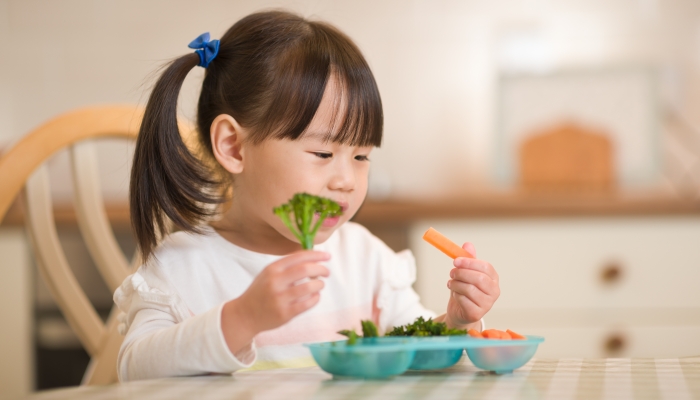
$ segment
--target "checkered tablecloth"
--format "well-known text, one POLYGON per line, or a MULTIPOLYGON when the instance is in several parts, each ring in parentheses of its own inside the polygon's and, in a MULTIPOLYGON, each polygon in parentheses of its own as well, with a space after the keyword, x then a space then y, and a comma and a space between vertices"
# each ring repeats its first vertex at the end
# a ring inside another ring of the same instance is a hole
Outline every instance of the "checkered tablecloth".
POLYGON ((433 372, 412 372, 387 380, 366 380, 336 379, 317 368, 284 369, 238 373, 231 376, 215 376, 160 379, 101 387, 81 387, 33 394, 32 399, 281 399, 385 399, 390 398, 413 399, 565 399, 700 399, 700 357, 675 359, 562 359, 558 360, 536 359, 511 374, 498 375, 478 370, 466 360, 449 369, 433 372))

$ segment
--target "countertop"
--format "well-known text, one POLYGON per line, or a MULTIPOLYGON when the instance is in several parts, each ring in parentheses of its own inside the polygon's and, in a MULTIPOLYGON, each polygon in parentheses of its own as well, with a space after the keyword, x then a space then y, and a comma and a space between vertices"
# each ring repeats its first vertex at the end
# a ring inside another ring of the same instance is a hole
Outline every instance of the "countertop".
POLYGON ((30 399, 166 399, 306 399, 386 399, 391 398, 414 399, 549 399, 685 399, 700 398, 700 357, 673 359, 533 359, 523 367, 510 374, 498 375, 476 369, 465 359, 450 369, 433 372, 411 372, 386 380, 368 380, 336 379, 316 367, 245 372, 228 375, 159 379, 99 387, 80 387, 36 393, 30 399))

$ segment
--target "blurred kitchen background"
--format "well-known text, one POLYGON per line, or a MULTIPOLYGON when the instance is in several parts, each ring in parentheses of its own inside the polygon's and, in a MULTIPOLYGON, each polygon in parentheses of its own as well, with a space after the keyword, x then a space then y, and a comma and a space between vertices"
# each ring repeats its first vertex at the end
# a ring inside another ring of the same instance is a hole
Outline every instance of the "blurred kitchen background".
MULTIPOLYGON (((384 146, 373 153, 369 198, 356 218, 395 249, 412 248, 418 263, 417 289, 426 305, 438 312, 445 311, 450 260, 420 240, 423 231, 431 225, 457 242, 473 241, 479 257, 490 261, 500 273, 502 296, 486 319, 486 326, 546 336, 536 357, 676 357, 700 354, 700 111, 700 5, 697 0, 621 0, 369 1, 363 0, 311 1, 78 0, 68 1, 0 0, 0 148, 6 149, 33 128, 57 115, 81 107, 105 104, 144 104, 156 71, 165 61, 188 52, 187 43, 206 30, 216 38, 242 16, 261 9, 280 7, 335 24, 358 44, 373 69, 383 100, 385 116, 384 146)), ((79 383, 89 358, 67 325, 36 271, 22 225, 22 211, 15 207, 0 226, 0 385, 8 394, 79 383)), ((99 311, 106 315, 111 307, 111 294, 95 271, 72 213, 72 186, 65 153, 49 161, 61 241, 80 282, 99 311)), ((133 146, 106 140, 98 145, 103 191, 116 236, 127 255, 135 250, 127 215, 128 174, 133 146)), ((195 69, 188 77, 180 97, 182 116, 192 119, 203 70, 195 69)))

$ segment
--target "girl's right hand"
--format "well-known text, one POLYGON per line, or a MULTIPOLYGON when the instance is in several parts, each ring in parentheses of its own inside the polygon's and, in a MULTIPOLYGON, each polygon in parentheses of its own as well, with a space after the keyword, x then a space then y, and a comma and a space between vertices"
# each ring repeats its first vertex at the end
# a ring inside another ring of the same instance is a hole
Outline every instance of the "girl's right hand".
POLYGON ((234 354, 251 343, 254 337, 260 332, 276 328, 317 304, 320 298, 320 291, 325 285, 323 281, 315 278, 329 276, 329 270, 318 262, 330 260, 330 254, 324 252, 304 250, 289 255, 267 266, 254 280, 248 288, 241 296, 226 303, 223 308, 221 322, 223 334, 229 348, 234 354))

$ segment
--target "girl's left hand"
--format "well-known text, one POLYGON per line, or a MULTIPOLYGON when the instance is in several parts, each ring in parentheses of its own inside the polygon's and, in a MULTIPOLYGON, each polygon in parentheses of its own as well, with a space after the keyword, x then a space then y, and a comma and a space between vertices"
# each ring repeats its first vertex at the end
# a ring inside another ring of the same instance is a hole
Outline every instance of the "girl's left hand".
MULTIPOLYGON (((461 328, 479 321, 491 308, 500 295, 499 277, 495 269, 486 261, 458 256, 453 263, 454 267, 449 274, 451 278, 447 284, 451 294, 447 309, 446 321, 450 327, 461 328)), ((468 242, 461 247, 476 257, 475 247, 468 242)))

